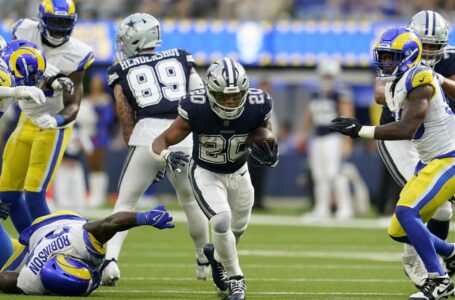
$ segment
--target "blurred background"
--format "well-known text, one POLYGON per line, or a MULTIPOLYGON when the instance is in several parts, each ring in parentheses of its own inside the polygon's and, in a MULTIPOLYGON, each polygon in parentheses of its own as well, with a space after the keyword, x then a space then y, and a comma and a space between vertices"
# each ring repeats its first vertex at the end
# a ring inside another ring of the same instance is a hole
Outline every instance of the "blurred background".
MULTIPOLYGON (((78 118, 79 128, 76 132, 62 167, 63 172, 78 169, 85 175, 86 185, 77 189, 87 205, 102 207, 115 200, 118 179, 127 150, 120 133, 115 114, 112 92, 107 86, 106 69, 115 61, 115 33, 117 24, 121 19, 134 12, 146 12, 158 18, 161 22, 163 44, 158 51, 176 47, 187 49, 196 59, 198 72, 203 76, 209 63, 223 56, 229 56, 237 59, 246 66, 252 86, 268 91, 274 99, 274 132, 280 143, 280 165, 274 169, 256 169, 252 171, 256 188, 256 210, 266 210, 292 202, 298 214, 310 217, 314 201, 315 176, 309 161, 312 143, 318 136, 316 123, 306 122, 306 113, 315 97, 328 97, 327 90, 333 90, 340 94, 344 103, 349 103, 355 116, 363 124, 377 124, 381 109, 373 100, 372 45, 383 29, 396 25, 405 25, 414 14, 424 8, 437 11, 450 21, 455 15, 455 0, 379 0, 371 1, 349 0, 145 0, 77 0, 78 20, 74 36, 89 44, 95 51, 96 62, 86 75, 85 90, 86 94, 78 118), (102 183, 101 177, 107 177, 107 184, 102 183)), ((329 214, 323 217, 347 219, 357 216, 389 216, 400 191, 388 174, 380 158, 374 141, 357 140, 347 141, 338 149, 328 149, 334 152, 341 151, 343 163, 335 176, 344 178, 350 198, 344 201, 342 213, 329 214)), ((7 40, 11 38, 9 31, 14 21, 20 18, 37 16, 38 0, 0 0, 0 34, 7 40)), ((172 194, 172 190, 166 181, 150 188, 143 201, 172 194)), ((14 127, 18 110, 10 109, 7 120, 0 123, 4 141, 14 127)), ((331 190, 330 212, 340 211, 341 202, 336 199, 340 194, 331 190)), ((50 201, 64 197, 67 190, 58 190, 58 179, 49 194, 50 201)))

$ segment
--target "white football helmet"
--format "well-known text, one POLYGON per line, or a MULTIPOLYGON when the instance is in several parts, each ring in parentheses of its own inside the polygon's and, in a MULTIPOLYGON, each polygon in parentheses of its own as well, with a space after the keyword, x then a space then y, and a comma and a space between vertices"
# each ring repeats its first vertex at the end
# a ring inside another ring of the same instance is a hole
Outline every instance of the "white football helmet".
POLYGON ((336 77, 340 74, 341 68, 340 64, 337 60, 331 59, 323 59, 318 63, 317 67, 317 71, 320 76, 329 76, 336 77))
POLYGON ((206 75, 206 84, 208 97, 211 109, 221 118, 230 120, 238 118, 242 114, 246 100, 247 93, 249 86, 249 79, 242 65, 230 58, 222 58, 211 64, 208 69, 206 75))
POLYGON ((139 53, 142 49, 155 48, 161 45, 160 24, 158 20, 149 14, 143 13, 135 13, 125 18, 121 23, 117 31, 116 38, 116 43, 117 59, 120 61, 130 57, 139 53))
POLYGON ((441 59, 448 44, 449 27, 446 21, 439 13, 429 10, 425 10, 419 12, 413 16, 408 26, 411 29, 419 36, 422 42, 422 63, 430 67, 434 67, 441 59))

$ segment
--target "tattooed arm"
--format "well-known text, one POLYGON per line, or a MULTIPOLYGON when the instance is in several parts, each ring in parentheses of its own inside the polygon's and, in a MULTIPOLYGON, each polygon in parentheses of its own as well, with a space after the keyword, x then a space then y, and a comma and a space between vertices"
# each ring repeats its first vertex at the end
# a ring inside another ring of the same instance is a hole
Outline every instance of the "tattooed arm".
POLYGON ((114 88, 114 94, 116 102, 116 107, 117 115, 121 124, 122 128, 123 136, 127 145, 135 125, 135 117, 133 109, 128 102, 127 98, 124 94, 121 85, 116 84, 114 88))

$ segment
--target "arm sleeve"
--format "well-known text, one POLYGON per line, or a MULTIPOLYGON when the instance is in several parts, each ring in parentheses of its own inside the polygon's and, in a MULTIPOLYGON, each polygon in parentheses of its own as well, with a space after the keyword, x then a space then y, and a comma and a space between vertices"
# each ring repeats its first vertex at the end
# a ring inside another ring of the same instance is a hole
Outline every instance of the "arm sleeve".
POLYGON ((180 100, 178 108, 178 114, 184 119, 188 121, 189 121, 191 108, 191 102, 189 98, 190 96, 188 95, 186 96, 180 100))
POLYGON ((115 84, 119 82, 120 76, 119 70, 119 66, 120 65, 116 64, 108 68, 108 85, 113 89, 115 84))

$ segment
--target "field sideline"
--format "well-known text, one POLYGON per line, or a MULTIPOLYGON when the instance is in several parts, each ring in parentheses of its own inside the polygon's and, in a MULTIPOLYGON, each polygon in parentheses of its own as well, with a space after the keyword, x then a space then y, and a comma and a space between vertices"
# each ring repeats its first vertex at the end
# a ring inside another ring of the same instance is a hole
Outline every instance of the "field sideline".
MULTIPOLYGON (((247 299, 405 299, 416 290, 403 274, 400 261, 401 245, 391 240, 387 235, 383 224, 375 220, 356 220, 352 222, 331 224, 323 223, 313 226, 299 222, 297 216, 255 215, 239 246, 240 259, 247 283, 247 299), (267 221, 275 225, 264 225, 267 221)), ((131 230, 120 259, 122 278, 116 288, 102 287, 93 293, 89 298, 118 299, 219 299, 211 281, 196 281, 195 276, 192 243, 186 231, 182 213, 174 211, 177 226, 174 230, 160 231, 144 227, 131 230)), ((0 298, 16 299, 25 297, 0 295, 0 298)), ((46 299, 64 299, 57 297, 46 297, 46 299)), ((26 299, 44 299, 30 296, 26 299)))

